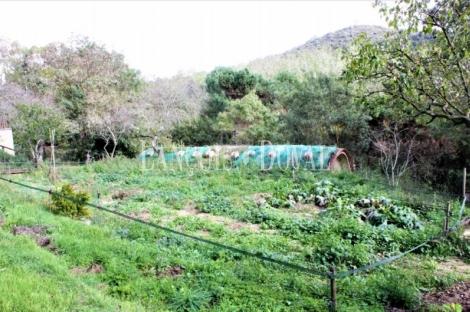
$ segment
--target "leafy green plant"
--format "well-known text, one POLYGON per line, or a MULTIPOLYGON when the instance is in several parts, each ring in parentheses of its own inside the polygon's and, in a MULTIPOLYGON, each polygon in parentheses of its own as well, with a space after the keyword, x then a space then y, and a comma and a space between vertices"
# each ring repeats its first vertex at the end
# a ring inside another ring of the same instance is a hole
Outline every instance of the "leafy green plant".
POLYGON ((203 212, 217 214, 221 214, 226 213, 233 209, 233 204, 230 198, 214 195, 210 194, 210 195, 200 197, 197 202, 197 207, 195 207, 203 212))
POLYGON ((445 304, 441 307, 447 312, 461 312, 463 311, 463 307, 460 304, 456 303, 451 303, 449 304, 445 304))
POLYGON ((210 301, 212 297, 211 293, 199 288, 194 289, 183 287, 174 293, 175 294, 170 298, 168 307, 173 311, 201 311, 205 310, 210 301))
POLYGON ((371 211, 368 218, 372 225, 380 225, 394 224, 398 226, 409 228, 414 228, 421 229, 423 226, 414 212, 412 212, 410 208, 393 205, 387 207, 382 205, 378 208, 371 211))
POLYGON ((51 208, 54 214, 67 216, 74 219, 78 219, 84 217, 91 217, 91 216, 88 210, 85 206, 87 202, 91 199, 90 193, 85 191, 80 191, 78 192, 74 191, 73 186, 69 183, 65 183, 61 188, 57 190, 53 193, 51 198, 52 202, 51 208))

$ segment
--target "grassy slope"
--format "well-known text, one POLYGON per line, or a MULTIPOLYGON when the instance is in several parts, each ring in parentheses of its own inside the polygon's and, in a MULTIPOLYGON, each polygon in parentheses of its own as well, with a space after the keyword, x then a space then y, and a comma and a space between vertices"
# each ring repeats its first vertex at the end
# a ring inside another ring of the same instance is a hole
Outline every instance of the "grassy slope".
MULTIPOLYGON (((92 225, 51 214, 45 202, 48 195, 1 182, 0 203, 5 219, 0 235, 1 254, 0 259, 0 289, 9 296, 0 296, 0 311, 115 311, 119 305, 123 311, 203 310, 224 311, 262 310, 281 311, 323 311, 327 308, 328 286, 325 279, 301 273, 168 233, 97 211, 92 211, 92 225), (31 238, 10 234, 14 225, 44 225, 58 250, 54 253, 37 246, 31 238), (94 263, 102 265, 106 272, 99 274, 71 274, 70 269, 87 267, 94 263), (171 267, 183 267, 183 274, 177 277, 159 277, 171 267)), ((167 172, 156 170, 142 172, 139 165, 129 161, 117 161, 110 164, 99 163, 86 167, 60 169, 62 179, 73 183, 79 188, 92 190, 95 204, 99 201, 111 209, 124 213, 149 211, 151 222, 164 223, 170 228, 273 258, 324 271, 333 263, 342 271, 373 262, 383 256, 411 247, 440 229, 439 212, 430 212, 425 216, 430 222, 423 231, 392 228, 388 230, 362 224, 346 216, 349 212, 338 206, 331 207, 331 216, 322 217, 289 209, 257 208, 251 196, 256 193, 286 194, 293 189, 303 188, 325 178, 343 183, 358 179, 353 175, 325 175, 298 172, 296 181, 292 180, 290 173, 263 173, 247 170, 240 172, 167 172), (178 214, 189 204, 219 217, 201 219, 196 216, 178 214), (260 231, 230 229, 230 222, 252 221, 262 226, 260 231), (120 192, 128 194, 122 199, 112 199, 120 192), (103 195, 96 199, 96 190, 103 195)), ((436 259, 462 252, 453 242, 427 247, 392 264, 350 277, 338 279, 340 311, 382 311, 384 305, 415 306, 419 289, 430 289, 453 283, 460 276, 435 273, 436 259)), ((26 184, 50 188, 44 171, 20 178, 26 184)), ((355 192, 370 192, 367 185, 355 187, 355 192)))

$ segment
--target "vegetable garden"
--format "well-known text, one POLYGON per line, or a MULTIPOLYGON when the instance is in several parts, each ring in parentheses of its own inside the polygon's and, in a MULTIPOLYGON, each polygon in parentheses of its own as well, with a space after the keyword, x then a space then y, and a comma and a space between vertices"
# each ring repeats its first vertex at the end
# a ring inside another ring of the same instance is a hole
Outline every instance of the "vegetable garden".
POLYGON ((332 302, 328 274, 332 265, 339 273, 370 265, 419 247, 391 262, 336 278, 338 311, 383 311, 389 308, 416 309, 439 311, 440 307, 426 306, 423 295, 465 280, 465 273, 439 271, 437 265, 452 257, 470 261, 470 246, 462 235, 464 228, 459 225, 445 237, 421 244, 431 238, 441 236, 446 204, 450 202, 452 214, 450 224, 459 224, 469 213, 459 214, 462 204, 459 195, 411 192, 378 183, 378 176, 367 180, 362 173, 311 171, 300 168, 296 172, 276 170, 262 171, 244 167, 231 170, 164 170, 160 168, 144 169, 139 162, 120 159, 112 161, 59 169, 60 181, 55 186, 48 181, 47 167, 22 176, 0 181, 0 209, 2 213, 0 268, 2 276, 0 288, 11 295, 0 298, 0 310, 43 311, 115 311, 118 306, 124 311, 327 311, 332 302), (63 192, 70 196, 90 197, 91 206, 82 214, 75 213, 80 207, 74 207, 73 213, 58 213, 64 205, 63 192), (19 235, 19 226, 36 230, 27 235, 19 235), (51 190, 52 195, 37 190, 51 190))

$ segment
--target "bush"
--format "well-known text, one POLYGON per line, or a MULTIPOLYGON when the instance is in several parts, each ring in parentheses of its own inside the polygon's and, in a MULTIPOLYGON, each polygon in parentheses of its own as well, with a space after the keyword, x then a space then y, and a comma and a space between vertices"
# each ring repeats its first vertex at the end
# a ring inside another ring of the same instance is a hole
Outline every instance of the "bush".
POLYGON ((52 196, 52 211, 56 214, 67 216, 74 219, 79 219, 83 217, 86 217, 90 218, 91 216, 84 203, 88 202, 91 198, 90 192, 75 192, 72 185, 70 183, 66 183, 59 189, 54 192, 52 196), (64 196, 75 199, 76 201, 69 200, 63 197, 64 196))

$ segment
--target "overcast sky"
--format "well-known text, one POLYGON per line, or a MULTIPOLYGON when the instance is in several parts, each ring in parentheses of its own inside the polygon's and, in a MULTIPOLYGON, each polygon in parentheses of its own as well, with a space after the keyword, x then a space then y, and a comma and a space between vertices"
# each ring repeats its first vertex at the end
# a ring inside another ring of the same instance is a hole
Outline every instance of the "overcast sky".
POLYGON ((179 71, 210 71, 218 66, 232 66, 246 63, 254 59, 284 52, 302 44, 312 38, 353 25, 375 25, 386 26, 386 22, 372 5, 372 1, 196 1, 0 1, 0 38, 16 41, 25 46, 42 46, 51 42, 66 41, 73 35, 83 35, 98 43, 106 45, 108 50, 114 50, 125 55, 127 63, 133 68, 140 70, 146 78, 174 76, 179 71))

